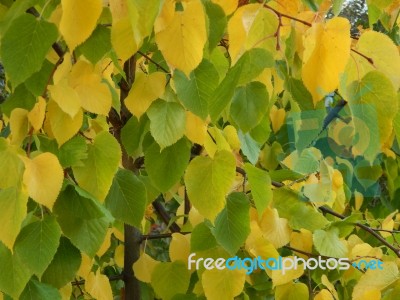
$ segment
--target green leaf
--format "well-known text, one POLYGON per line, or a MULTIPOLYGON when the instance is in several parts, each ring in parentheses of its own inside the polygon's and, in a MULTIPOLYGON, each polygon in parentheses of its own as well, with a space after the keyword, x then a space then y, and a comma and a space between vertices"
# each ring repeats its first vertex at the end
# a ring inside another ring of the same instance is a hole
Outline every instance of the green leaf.
POLYGON ((238 135, 241 145, 241 149, 243 153, 252 164, 256 164, 258 160, 261 151, 260 149, 260 145, 251 137, 249 133, 244 134, 241 130, 238 131, 238 135))
POLYGON ((105 205, 115 218, 123 222, 140 228, 147 203, 147 197, 145 185, 131 171, 120 169, 115 176, 113 180, 113 183, 105 201, 105 205))
POLYGON ((18 299, 26 284, 29 280, 32 275, 29 271, 16 255, 12 255, 11 251, 2 243, 0 243, 0 270, 2 270, 0 273, 0 290, 6 294, 10 295, 14 298, 18 299))
POLYGON ((90 256, 93 257, 102 244, 106 234, 109 223, 108 220, 98 206, 93 200, 83 197, 76 192, 73 186, 69 185, 59 196, 54 206, 53 210, 57 216, 57 219, 65 236, 67 236, 76 247, 90 256))
POLYGON ((225 209, 218 215, 215 221, 215 227, 212 231, 218 243, 231 254, 235 254, 244 243, 250 232, 250 216, 249 212, 250 206, 248 199, 243 193, 233 193, 228 196, 225 209))
POLYGON ((128 154, 132 156, 136 156, 136 152, 140 152, 140 146, 143 139, 144 135, 148 130, 148 119, 145 117, 141 117, 139 121, 135 116, 132 116, 124 126, 121 130, 121 141, 124 147, 128 154))
POLYGON ((33 16, 28 14, 23 14, 12 22, 10 26, 3 36, 1 44, 1 50, 2 62, 9 77, 15 88, 17 86, 28 78, 35 72, 39 71, 48 52, 58 36, 57 28, 54 24, 47 22, 42 19, 37 19, 33 16))
POLYGON ((346 257, 347 253, 347 249, 345 245, 339 238, 339 232, 338 228, 333 227, 328 230, 324 231, 325 230, 316 230, 313 234, 313 241, 314 245, 317 250, 321 255, 333 257, 340 258, 346 257))
POLYGON ((220 6, 216 4, 211 1, 205 1, 204 4, 209 23, 208 26, 208 48, 211 52, 215 48, 222 38, 226 30, 227 23, 227 19, 223 10, 220 6))
POLYGON ((211 100, 212 95, 218 84, 219 80, 219 76, 217 71, 213 64, 206 60, 203 60, 197 68, 190 73, 190 78, 187 78, 185 74, 177 69, 174 73, 174 81, 178 97, 186 108, 204 120, 208 117, 208 105, 211 100))
POLYGON ((268 106, 268 102, 269 97, 265 85, 259 82, 250 82, 245 86, 236 88, 230 109, 230 112, 233 119, 239 126, 244 133, 248 132, 250 130, 260 123, 267 110, 268 106))
POLYGON ((52 286, 38 281, 34 279, 31 279, 26 286, 19 299, 22 300, 57 300, 61 300, 61 296, 59 292, 56 288, 52 286))
POLYGON ((311 95, 307 89, 304 85, 302 81, 291 77, 286 81, 285 82, 285 87, 288 92, 290 92, 294 100, 295 100, 302 110, 307 111, 309 111, 314 110, 314 106, 311 95))
POLYGON ((275 295, 275 299, 280 300, 305 300, 309 299, 309 291, 307 285, 301 282, 295 283, 290 282, 290 283, 283 285, 277 286, 275 295))
POLYGON ((205 222, 202 222, 194 227, 190 238, 190 244, 191 250, 190 248, 191 253, 193 253, 208 250, 213 248, 217 246, 217 242, 209 227, 207 226, 205 222))
POLYGON ((50 78, 54 69, 54 64, 50 63, 47 59, 45 60, 44 60, 43 64, 40 70, 28 78, 25 82, 26 87, 31 91, 33 95, 38 96, 39 96, 43 95, 47 86, 49 80, 49 76, 50 78))
POLYGON ((24 170, 24 164, 18 156, 16 149, 8 144, 7 140, 3 138, 0 138, 0 188, 3 189, 10 187, 15 187, 21 183, 22 177, 24 170))
POLYGON ((167 102, 162 100, 154 101, 148 110, 147 114, 150 120, 150 130, 151 134, 162 149, 171 145, 178 141, 184 134, 185 130, 185 126, 186 120, 185 111, 183 107, 177 103, 173 102, 167 102))
POLYGON ((247 175, 255 205, 259 216, 261 217, 265 209, 269 204, 272 199, 271 180, 270 176, 267 172, 256 167, 246 162, 245 167, 246 175, 247 175))
POLYGON ((95 64, 110 51, 112 47, 111 44, 111 30, 103 25, 98 25, 89 38, 81 45, 76 49, 77 55, 83 54, 92 64, 95 64))
POLYGON ((179 293, 186 293, 189 286, 190 278, 190 274, 184 262, 178 261, 174 262, 162 262, 157 265, 154 269, 151 276, 151 284, 155 291, 156 295, 164 300, 169 300, 175 295, 179 293))
POLYGON ((332 11, 335 16, 336 16, 341 12, 343 4, 344 4, 345 0, 334 0, 333 2, 332 11))
POLYGON ((288 219, 290 227, 295 230, 299 230, 302 228, 312 231, 322 228, 329 223, 322 214, 318 212, 311 206, 305 202, 296 192, 283 188, 278 189, 273 189, 273 205, 278 211, 280 217, 288 219))
POLYGON ((174 144, 166 148, 161 151, 157 143, 153 143, 150 147, 148 147, 145 153, 145 167, 149 176, 155 187, 156 187, 162 192, 166 192, 178 182, 182 176, 189 162, 191 146, 189 142, 184 138, 174 144))
POLYGON ((5 102, 1 104, 1 108, 2 112, 8 116, 12 115, 11 114, 11 111, 16 108, 21 108, 25 109, 29 111, 33 108, 36 102, 36 98, 27 88, 24 84, 21 84, 15 89, 11 95, 7 98, 5 102))
POLYGON ((383 172, 382 167, 378 164, 373 164, 371 165, 368 161, 364 160, 360 160, 354 168, 354 174, 357 179, 364 188, 367 189, 378 182, 379 178, 382 176, 383 172))
POLYGON ((40 280, 44 283, 47 283, 57 288, 61 288, 74 279, 79 268, 82 260, 80 251, 75 247, 72 244, 67 238, 61 237, 60 241, 59 246, 53 260, 43 274, 40 280))
POLYGON ((84 137, 80 136, 76 136, 71 139, 62 145, 59 149, 58 157, 61 165, 64 168, 79 166, 83 166, 83 160, 87 159, 88 156, 87 151, 88 146, 87 145, 84 137))
POLYGON ((216 152, 214 158, 201 156, 193 159, 186 170, 185 181, 188 195, 190 200, 199 212, 204 216, 212 221, 213 221, 215 217, 225 206, 225 197, 229 190, 234 180, 235 176, 236 162, 233 154, 225 150, 216 152))
POLYGON ((30 271, 34 273, 39 277, 40 277, 49 265, 55 254, 59 245, 59 241, 61 234, 61 230, 55 218, 50 216, 46 216, 41 220, 29 224, 23 228, 18 236, 14 246, 15 253, 30 271))
POLYGON ((111 186, 114 175, 117 171, 121 158, 121 152, 119 144, 111 134, 105 131, 103 131, 95 137, 93 144, 88 146, 88 155, 87 159, 83 160, 83 166, 76 166, 72 168, 75 176, 75 178, 79 185, 93 195, 100 201, 104 200, 111 186))

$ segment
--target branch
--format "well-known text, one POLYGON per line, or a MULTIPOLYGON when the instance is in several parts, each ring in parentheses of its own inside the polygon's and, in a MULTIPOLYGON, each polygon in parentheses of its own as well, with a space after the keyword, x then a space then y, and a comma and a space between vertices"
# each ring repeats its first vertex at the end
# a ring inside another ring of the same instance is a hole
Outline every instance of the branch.
POLYGON ((169 74, 171 73, 158 63, 154 61, 154 60, 144 53, 140 51, 136 52, 138 53, 142 56, 144 57, 151 62, 160 69, 166 73, 169 74))
MULTIPOLYGON (((123 274, 116 274, 118 275, 114 275, 108 276, 109 281, 113 281, 122 280, 123 278, 123 274)), ((85 284, 85 280, 82 280, 78 281, 76 280, 71 283, 73 287, 74 286, 79 286, 85 284)))
POLYGON ((162 196, 161 195, 155 200, 154 200, 152 204, 154 208, 160 216, 163 221, 166 225, 170 225, 169 224, 171 225, 169 226, 172 233, 179 232, 180 232, 181 229, 180 228, 175 222, 173 222, 170 224, 171 219, 168 213, 163 205, 161 201, 162 196))
MULTIPOLYGON (((246 173, 245 170, 239 167, 236 167, 236 172, 240 174, 245 177, 246 177, 246 173)), ((284 186, 284 184, 276 181, 271 181, 271 183, 274 187, 278 187, 279 188, 284 186)))
MULTIPOLYGON (((267 4, 264 4, 264 7, 274 12, 278 17, 280 19, 283 17, 289 19, 290 19, 303 24, 310 27, 312 26, 312 24, 308 22, 297 18, 280 12, 273 8, 267 4)), ((262 3, 265 1, 259 0, 258 1, 258 2, 262 3)))
MULTIPOLYGON (((142 241, 147 240, 160 239, 167 238, 171 238, 174 232, 168 232, 170 233, 156 234, 142 235, 142 241)), ((189 234, 191 234, 191 232, 179 232, 179 233, 184 235, 189 234)))

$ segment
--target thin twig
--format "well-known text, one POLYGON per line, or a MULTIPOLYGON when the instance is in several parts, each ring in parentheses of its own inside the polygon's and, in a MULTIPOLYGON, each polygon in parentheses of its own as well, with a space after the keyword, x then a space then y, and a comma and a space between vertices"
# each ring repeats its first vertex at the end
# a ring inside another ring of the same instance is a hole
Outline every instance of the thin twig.
MULTIPOLYGON (((156 234, 142 235, 142 236, 141 240, 143 241, 147 240, 160 239, 167 238, 171 238, 174 232, 168 232, 170 233, 156 234)), ((186 234, 191 234, 191 232, 179 232, 179 234, 188 235, 186 234)))
POLYGON ((169 74, 171 73, 162 66, 147 55, 144 53, 140 51, 136 52, 138 53, 154 64, 156 66, 163 71, 168 74, 169 74))

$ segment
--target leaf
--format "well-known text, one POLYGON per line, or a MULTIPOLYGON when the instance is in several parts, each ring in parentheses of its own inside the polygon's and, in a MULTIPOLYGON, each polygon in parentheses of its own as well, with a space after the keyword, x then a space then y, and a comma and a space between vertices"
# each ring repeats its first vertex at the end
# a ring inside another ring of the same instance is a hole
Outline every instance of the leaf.
POLYGON ((0 232, 0 239, 9 249, 13 249, 13 246, 18 234, 20 231, 22 222, 25 218, 27 214, 27 210, 28 196, 23 190, 20 190, 16 187, 7 187, 9 188, 0 189, 0 217, 2 220, 2 224, 0 232))
POLYGON ((62 79, 57 84, 48 86, 48 89, 51 95, 51 99, 55 101, 63 112, 67 114, 72 118, 74 118, 81 108, 81 104, 79 96, 76 92, 68 83, 68 79, 62 79))
MULTIPOLYGON (((227 23, 227 19, 223 9, 219 4, 215 4, 210 1, 206 1, 208 2, 203 2, 206 12, 208 19, 209 24, 208 29, 209 27, 208 34, 208 47, 211 52, 216 47, 223 36, 226 30, 227 23)), ((231 5, 236 6, 236 0, 229 0, 231 5)), ((227 2, 222 2, 221 5, 223 5, 227 2)))
POLYGON ((164 300, 168 300, 172 298, 175 294, 182 293, 186 293, 189 286, 190 279, 190 275, 189 271, 184 263, 180 261, 176 261, 174 262, 161 262, 155 266, 151 276, 151 284, 154 289, 155 293, 164 300), (171 282, 175 283, 172 286, 171 282))
POLYGON ((115 218, 123 222, 140 228, 142 220, 143 219, 147 202, 147 195, 145 186, 131 171, 120 169, 114 177, 112 185, 105 201, 105 205, 115 218))
POLYGON ((60 31, 64 38, 71 52, 91 35, 95 28, 102 11, 102 0, 89 0, 85 1, 73 0, 61 0, 62 14, 59 27, 60 31))
POLYGON ((58 290, 50 285, 40 282, 34 279, 31 279, 26 286, 19 299, 22 300, 44 299, 48 299, 61 300, 61 296, 58 290))
POLYGON ((307 286, 303 283, 297 282, 299 283, 290 283, 283 285, 281 285, 276 288, 275 299, 278 300, 308 300, 309 298, 309 291, 307 286))
POLYGON ((250 208, 249 201, 243 193, 233 193, 228 196, 225 209, 220 212, 215 220, 215 228, 211 231, 219 244, 231 254, 235 254, 244 243, 250 232, 249 224, 250 220, 249 210, 250 208))
POLYGON ((63 111, 54 101, 49 101, 48 106, 47 117, 51 128, 51 132, 54 136, 57 141, 58 145, 61 146, 68 141, 75 135, 77 134, 82 125, 83 119, 83 111, 79 108, 78 112, 72 117, 63 111))
POLYGON ((38 101, 33 108, 27 115, 30 124, 31 124, 35 131, 39 131, 41 128, 45 117, 46 103, 45 99, 42 97, 38 97, 38 101))
POLYGON ((190 235, 185 235, 178 233, 173 233, 171 237, 172 237, 170 244, 169 251, 169 256, 172 262, 173 261, 182 261, 187 264, 189 255, 190 255, 190 235))
POLYGON ((99 300, 106 300, 113 299, 113 295, 111 287, 109 280, 107 276, 100 273, 100 269, 98 269, 96 273, 91 272, 86 279, 85 284, 85 290, 92 296, 96 299, 99 300))
POLYGON ((202 222, 194 227, 191 234, 190 247, 191 254, 192 253, 199 252, 211 249, 217 246, 217 242, 209 227, 204 223, 206 222, 202 222))
POLYGON ((155 187, 156 187, 162 192, 166 192, 176 184, 181 178, 189 162, 190 156, 190 143, 184 138, 174 144, 166 148, 161 151, 157 143, 154 143, 145 150, 145 167, 150 178, 155 187))
POLYGON ((76 49, 77 53, 81 53, 93 64, 95 64, 108 53, 111 49, 111 33, 110 29, 102 25, 98 25, 89 38, 82 44, 76 49))
POLYGON ((111 28, 111 42, 114 49, 119 59, 124 62, 132 56, 138 50, 138 46, 134 38, 132 38, 134 34, 130 18, 126 17, 116 21, 113 20, 113 24, 111 28))
POLYGON ((24 166, 17 154, 17 148, 10 146, 8 141, 0 136, 0 170, 3 170, 0 173, 0 188, 3 189, 10 187, 15 187, 21 182, 24 169, 24 166))
POLYGON ((82 160, 87 159, 87 145, 84 137, 80 136, 76 136, 71 139, 60 147, 58 156, 61 164, 63 168, 66 168, 76 166, 82 166, 82 160))
POLYGON ((27 135, 29 130, 28 113, 29 112, 24 109, 16 108, 11 112, 9 123, 10 128, 11 132, 11 144, 13 145, 20 146, 20 145, 23 141, 27 135))
POLYGON ((349 33, 350 25, 348 20, 340 17, 336 17, 324 23, 314 23, 305 35, 304 44, 304 51, 303 58, 304 64, 302 70, 302 78, 305 85, 313 97, 314 106, 327 94, 331 92, 337 88, 339 83, 339 76, 344 70, 350 55, 350 47, 351 41, 349 33))
POLYGON ((248 132, 250 130, 256 126, 262 119, 267 110, 268 106, 268 102, 269 96, 267 91, 265 87, 262 83, 258 82, 251 82, 245 86, 236 88, 235 93, 233 97, 232 102, 230 109, 230 113, 233 119, 239 126, 244 133, 248 132))
POLYGON ((236 0, 212 0, 212 2, 219 5, 224 11, 227 16, 234 12, 237 7, 238 4, 236 0))
POLYGON ((66 237, 61 237, 57 251, 55 254, 53 259, 50 264, 42 275, 41 280, 43 283, 47 283, 57 288, 61 288, 74 279, 79 268, 82 260, 80 251, 72 245, 70 241, 66 237))
POLYGON ((127 121, 125 125, 121 130, 121 141, 125 149, 130 156, 135 156, 136 152, 141 151, 141 144, 143 137, 148 131, 148 118, 144 117, 139 120, 133 116, 127 121))
POLYGON ((32 159, 20 156, 25 165, 25 169, 23 177, 23 181, 27 188, 29 196, 34 200, 52 210, 54 204, 61 189, 64 177, 63 170, 57 157, 53 153, 46 152, 39 155, 32 159))
POLYGON ((171 2, 165 2, 162 11, 156 20, 154 27, 155 35, 155 39, 159 49, 162 53, 169 65, 182 71, 188 76, 200 63, 203 57, 203 49, 207 39, 206 27, 204 9, 201 1, 197 0, 182 3, 183 11, 175 11, 175 3, 171 2), (164 15, 166 11, 171 14, 167 19, 164 15))
POLYGON ((218 73, 214 65, 207 60, 203 60, 197 68, 191 72, 189 78, 182 72, 178 70, 174 72, 173 78, 175 85, 178 97, 186 108, 204 120, 208 117, 208 105, 211 100, 212 95, 218 85, 219 79, 218 73))
POLYGON ((57 216, 57 220, 65 236, 67 236, 76 247, 90 256, 93 257, 100 247, 105 237, 109 223, 107 217, 104 216, 97 203, 90 199, 83 197, 76 192, 72 186, 68 186, 60 195, 54 207, 54 211, 57 216))
POLYGON ((139 258, 133 265, 133 269, 136 279, 137 277, 141 282, 151 283, 151 274, 153 273, 154 269, 160 262, 155 260, 147 254, 146 253, 142 253, 139 258))
POLYGON ((55 218, 48 216, 50 217, 45 217, 41 220, 29 224, 23 227, 15 242, 14 249, 16 254, 30 271, 37 275, 40 278, 52 260, 56 252, 59 245, 59 241, 61 234, 61 230, 55 218))
POLYGON ((210 300, 232 300, 242 292, 245 282, 246 274, 244 270, 231 270, 224 268, 226 269, 220 270, 216 269, 206 270, 202 273, 202 284, 204 291, 205 296, 210 300))
POLYGON ((158 98, 162 96, 165 90, 166 82, 166 78, 164 73, 158 72, 151 73, 150 75, 147 75, 142 72, 136 72, 135 80, 132 86, 128 95, 125 100, 125 104, 129 111, 135 116, 139 119, 148 109, 153 102, 158 98))
POLYGON ((280 218, 276 209, 267 208, 264 212, 261 218, 260 223, 260 227, 264 237, 273 244, 275 248, 280 248, 289 243, 290 239, 291 230, 288 224, 288 219, 280 218))
POLYGON ((207 122, 203 121, 202 119, 191 112, 190 111, 186 111, 186 129, 185 134, 188 139, 193 143, 196 143, 200 145, 204 145, 206 139, 207 131, 207 122))
MULTIPOLYGON (((293 268, 289 270, 286 270, 284 274, 283 275, 283 270, 278 269, 276 270, 272 270, 271 272, 271 276, 273 283, 274 286, 280 286, 292 282, 292 280, 296 279, 302 276, 304 272, 304 271, 303 267, 299 267, 297 268, 293 268)), ((293 256, 288 256, 288 258, 293 260, 296 258, 293 256)))
POLYGON ((339 231, 337 228, 333 227, 330 229, 325 231, 323 230, 318 230, 314 231, 313 235, 313 239, 314 245, 318 252, 322 255, 339 258, 346 257, 347 253, 347 249, 344 243, 340 240, 338 235, 339 231))
POLYGON ((28 14, 23 14, 14 20, 2 38, 1 50, 2 63, 7 71, 9 78, 12 83, 14 88, 26 80, 34 73, 40 70, 43 62, 52 45, 56 40, 58 35, 56 26, 41 19, 37 19, 33 16, 28 14))
POLYGON ((244 134, 239 129, 238 136, 240 141, 241 147, 241 149, 243 153, 251 163, 255 165, 257 162, 261 151, 260 149, 260 145, 253 139, 249 133, 244 134))
POLYGON ((18 299, 24 288, 27 283, 32 275, 16 255, 12 255, 11 251, 2 243, 0 243, 0 269, 4 271, 0 273, 0 290, 14 298, 18 299), (4 272, 5 269, 8 272, 4 272))
POLYGON ((186 170, 185 181, 188 195, 190 200, 199 212, 204 216, 212 221, 225 205, 225 197, 229 190, 235 178, 235 158, 230 152, 223 150, 216 153, 213 159, 206 157, 197 157, 192 160, 186 170))
POLYGON ((158 100, 151 105, 147 112, 147 114, 150 120, 150 131, 155 140, 160 146, 161 150, 175 143, 184 135, 185 129, 185 121, 186 119, 185 112, 182 106, 177 103, 173 102, 167 102, 162 100, 158 100))
POLYGON ((87 159, 83 160, 83 166, 76 166, 72 168, 76 179, 80 186, 96 197, 101 202, 104 200, 111 186, 114 175, 117 172, 119 163, 121 158, 121 152, 119 144, 110 133, 103 131, 96 136, 93 143, 88 146, 88 155, 87 159))

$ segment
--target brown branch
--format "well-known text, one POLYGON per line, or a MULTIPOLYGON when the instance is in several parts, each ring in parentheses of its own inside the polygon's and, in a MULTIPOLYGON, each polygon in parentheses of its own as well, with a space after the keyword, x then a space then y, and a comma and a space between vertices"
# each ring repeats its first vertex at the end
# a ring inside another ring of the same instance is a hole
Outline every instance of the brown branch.
MULTIPOLYGON (((289 19, 290 19, 303 24, 310 27, 312 26, 312 24, 308 22, 297 18, 280 12, 273 8, 267 4, 264 4, 264 7, 272 11, 277 15, 279 19, 283 17, 289 19)), ((262 0, 258 0, 258 2, 263 3, 263 1, 262 0)))
MULTIPOLYGON (((168 232, 170 233, 156 234, 142 235, 142 241, 147 240, 160 239, 167 238, 171 238, 174 232, 168 232)), ((179 232, 179 234, 184 234, 182 235, 191 234, 191 232, 190 232, 179 232)))
POLYGON ((140 51, 136 52, 138 53, 142 56, 144 57, 151 62, 160 69, 166 73, 169 74, 171 73, 158 63, 154 61, 154 60, 144 53, 140 51))
POLYGON ((180 232, 181 229, 180 228, 175 222, 173 222, 170 224, 171 219, 168 213, 163 205, 161 200, 162 198, 161 194, 157 199, 152 202, 152 204, 154 208, 157 212, 163 221, 167 226, 170 225, 169 227, 172 233, 176 232, 180 232))
POLYGON ((374 65, 374 63, 373 59, 358 51, 352 48, 351 47, 351 51, 352 51, 357 54, 364 58, 372 65, 374 65))
POLYGON ((187 191, 185 186, 184 203, 184 217, 183 224, 186 224, 188 220, 188 217, 190 212, 191 206, 189 198, 187 194, 187 191))
MULTIPOLYGON (((271 184, 275 187, 279 188, 285 186, 284 184, 276 181, 271 181, 271 184)), ((236 172, 240 174, 245 177, 246 177, 246 173, 245 170, 239 167, 236 167, 236 172)))

